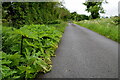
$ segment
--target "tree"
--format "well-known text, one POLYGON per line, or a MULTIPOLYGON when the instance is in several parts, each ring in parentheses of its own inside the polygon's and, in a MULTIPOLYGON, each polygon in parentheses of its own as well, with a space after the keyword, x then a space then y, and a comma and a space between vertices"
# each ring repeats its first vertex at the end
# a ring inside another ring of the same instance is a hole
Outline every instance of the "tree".
POLYGON ((79 15, 75 12, 72 12, 71 14, 71 18, 72 20, 76 20, 77 22, 77 15, 79 15))
POLYGON ((2 14, 3 14, 2 19, 5 21, 2 23, 6 23, 11 24, 8 26, 12 26, 16 28, 19 28, 25 25, 36 24, 47 24, 55 21, 59 19, 60 20, 67 20, 69 16, 70 12, 64 7, 63 7, 61 3, 57 2, 3 2, 2 5, 2 11, 3 9, 2 14))
POLYGON ((77 18, 78 21, 85 20, 89 20, 89 17, 87 15, 81 14, 77 16, 78 20, 77 18))
POLYGON ((72 12, 70 16, 70 20, 71 19, 76 21, 87 20, 90 18, 86 15, 82 14, 77 14, 76 12, 72 12))
MULTIPOLYGON (((90 17, 93 19, 100 18, 100 13, 105 13, 104 8, 103 10, 102 3, 104 2, 84 2, 86 3, 82 3, 87 7, 86 11, 91 13, 90 17)), ((107 3, 106 1, 105 3, 107 3)))

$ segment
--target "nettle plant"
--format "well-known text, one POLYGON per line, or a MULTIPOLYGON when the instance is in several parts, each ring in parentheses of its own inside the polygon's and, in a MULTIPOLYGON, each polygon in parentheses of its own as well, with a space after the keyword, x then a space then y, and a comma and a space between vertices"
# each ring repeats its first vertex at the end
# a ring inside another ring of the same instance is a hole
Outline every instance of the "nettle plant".
POLYGON ((2 79, 17 78, 35 78, 35 77, 38 72, 42 72, 45 73, 51 70, 52 64, 51 60, 51 56, 55 56, 54 52, 58 46, 58 41, 59 43, 61 36, 62 38, 62 32, 55 27, 54 26, 38 25, 24 25, 26 26, 19 28, 21 29, 17 29, 10 27, 3 27, 2 40, 3 41, 2 44, 3 44, 2 49, 3 50, 1 59, 2 63, 2 67, 0 70, 0 71, 2 75, 2 79))

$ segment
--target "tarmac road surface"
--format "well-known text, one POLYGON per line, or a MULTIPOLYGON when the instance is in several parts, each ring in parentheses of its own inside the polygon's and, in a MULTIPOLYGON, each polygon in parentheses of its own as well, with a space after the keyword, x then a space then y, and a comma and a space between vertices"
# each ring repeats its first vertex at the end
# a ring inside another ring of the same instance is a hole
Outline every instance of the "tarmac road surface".
POLYGON ((118 43, 106 38, 105 37, 98 34, 88 29, 82 27, 75 24, 69 23, 69 25, 67 26, 60 43, 58 48, 55 53, 56 55, 57 56, 52 58, 53 66, 52 70, 50 72, 43 75, 42 74, 37 77, 40 78, 38 77, 47 78, 117 78, 118 76, 118 43))

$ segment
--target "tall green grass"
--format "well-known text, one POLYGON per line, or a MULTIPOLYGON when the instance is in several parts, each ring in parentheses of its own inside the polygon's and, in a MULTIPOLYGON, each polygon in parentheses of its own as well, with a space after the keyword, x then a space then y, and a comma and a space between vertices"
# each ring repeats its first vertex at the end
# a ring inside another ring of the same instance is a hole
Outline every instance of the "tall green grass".
POLYGON ((111 39, 120 43, 120 40, 118 40, 119 35, 118 34, 119 30, 118 29, 118 22, 116 25, 116 22, 117 18, 112 18, 102 19, 104 18, 101 19, 87 20, 82 21, 78 22, 74 22, 74 23, 87 28, 96 32, 102 35, 107 37, 107 38, 111 39))

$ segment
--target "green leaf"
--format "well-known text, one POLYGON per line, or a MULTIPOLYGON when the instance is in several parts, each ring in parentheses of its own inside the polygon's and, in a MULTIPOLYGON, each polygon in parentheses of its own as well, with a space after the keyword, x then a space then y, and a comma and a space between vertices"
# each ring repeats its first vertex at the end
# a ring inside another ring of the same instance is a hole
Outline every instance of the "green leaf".
POLYGON ((12 63, 12 61, 6 60, 2 60, 2 64, 8 64, 12 63))
POLYGON ((20 70, 20 74, 25 72, 26 70, 26 66, 20 66, 16 67, 20 70))
POLYGON ((10 68, 3 65, 2 66, 2 70, 10 70, 10 68))
POLYGON ((17 79, 15 78, 20 78, 20 76, 13 76, 13 78, 14 78, 17 79))
POLYGON ((15 45, 12 47, 11 48, 12 51, 20 51, 20 47, 17 43, 17 45, 15 45))

